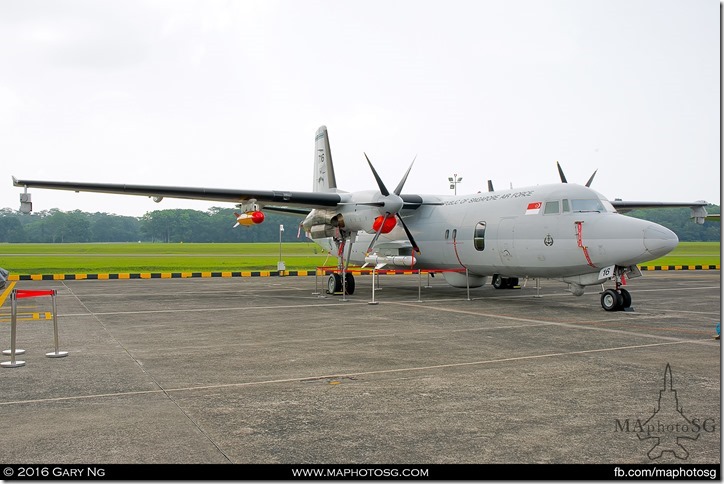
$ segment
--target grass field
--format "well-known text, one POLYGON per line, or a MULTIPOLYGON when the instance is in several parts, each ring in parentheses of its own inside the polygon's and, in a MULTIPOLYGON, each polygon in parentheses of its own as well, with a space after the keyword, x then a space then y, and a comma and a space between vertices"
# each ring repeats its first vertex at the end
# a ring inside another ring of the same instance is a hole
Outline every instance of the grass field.
MULTIPOLYGON (((215 244, 90 243, 86 244, 0 244, 0 266, 15 274, 119 273, 226 271, 276 270, 279 259, 279 243, 215 244)), ((646 266, 663 265, 720 265, 720 242, 682 242, 672 253, 663 258, 641 264, 646 266)), ((336 259, 328 256, 314 243, 283 243, 282 248, 282 258, 288 270, 312 270, 320 266, 336 265, 336 259)))
MULTIPOLYGON (((16 274, 116 273, 157 272, 174 272, 276 270, 280 255, 278 243, 200 244, 186 244, 91 243, 87 244, 0 244, 0 266, 16 274)), ((335 262, 324 253, 320 247, 312 243, 284 243, 281 252, 287 270, 307 270, 335 262)))
POLYGON ((720 242, 680 242, 676 249, 665 257, 641 264, 653 266, 658 265, 687 265, 691 266, 700 265, 704 266, 709 265, 720 265, 720 242))

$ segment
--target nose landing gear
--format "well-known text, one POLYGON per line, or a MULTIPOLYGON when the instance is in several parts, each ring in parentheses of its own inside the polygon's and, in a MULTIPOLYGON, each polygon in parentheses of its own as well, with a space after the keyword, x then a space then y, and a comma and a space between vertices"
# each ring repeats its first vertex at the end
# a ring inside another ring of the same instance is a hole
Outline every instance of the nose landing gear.
POLYGON ((630 293, 625 289, 606 289, 601 295, 601 306, 607 311, 618 311, 622 310, 627 311, 627 310, 632 311, 631 305, 632 299, 630 293))
POLYGON ((612 278, 615 283, 615 289, 607 289, 601 293, 601 304, 604 310, 609 311, 634 311, 631 306, 632 298, 629 292, 620 286, 625 285, 625 276, 624 276, 626 269, 621 267, 616 267, 612 278))

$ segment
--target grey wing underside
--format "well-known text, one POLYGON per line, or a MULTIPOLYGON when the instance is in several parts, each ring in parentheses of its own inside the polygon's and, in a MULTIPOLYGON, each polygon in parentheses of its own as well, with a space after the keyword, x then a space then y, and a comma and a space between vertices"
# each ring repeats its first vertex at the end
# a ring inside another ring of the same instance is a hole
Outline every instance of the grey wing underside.
POLYGON ((632 201, 614 200, 610 202, 619 213, 625 213, 637 209, 660 208, 691 208, 691 218, 694 218, 697 223, 702 224, 706 220, 720 221, 720 214, 710 214, 705 210, 708 203, 704 201, 688 202, 669 202, 647 201, 632 201))
POLYGON ((254 200, 267 209, 291 213, 304 214, 315 208, 329 208, 336 207, 342 200, 341 194, 336 193, 263 190, 248 190, 213 188, 117 184, 23 180, 19 180, 13 177, 14 186, 23 187, 62 190, 80 192, 88 192, 144 196, 160 198, 174 198, 239 203, 254 200))
MULTIPOLYGON (((225 202, 237 204, 254 200, 266 210, 297 214, 307 214, 313 209, 329 209, 348 204, 345 192, 320 192, 247 190, 214 188, 119 184, 25 180, 19 180, 13 176, 13 184, 17 187, 49 189, 82 192, 88 192, 145 196, 157 198, 174 198, 225 202)), ((413 194, 403 194, 404 208, 414 210, 423 205, 440 205, 439 200, 424 200, 421 196, 413 194)), ((378 206, 382 204, 375 202, 350 203, 355 204, 378 206)))

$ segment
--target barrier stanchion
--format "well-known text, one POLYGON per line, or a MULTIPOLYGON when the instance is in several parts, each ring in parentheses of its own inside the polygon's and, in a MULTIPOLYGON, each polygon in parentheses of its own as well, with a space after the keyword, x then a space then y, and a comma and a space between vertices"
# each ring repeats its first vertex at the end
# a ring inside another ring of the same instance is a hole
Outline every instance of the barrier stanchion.
POLYGON ((319 273, 319 269, 318 266, 315 270, 315 290, 312 294, 312 295, 316 295, 320 297, 322 297, 320 294, 318 287, 318 279, 319 273))
POLYGON ((417 302, 422 302, 421 297, 422 278, 422 274, 420 270, 418 270, 418 298, 417 302))
POLYGON ((467 298, 468 301, 471 301, 470 294, 469 274, 469 271, 466 267, 465 272, 466 278, 467 298))
POLYGON ((372 301, 368 302, 369 305, 375 305, 379 304, 375 299, 375 270, 373 267, 372 272, 372 301))
POLYGON ((57 290, 16 290, 11 291, 11 349, 2 353, 11 355, 11 361, 0 363, 3 367, 10 368, 24 366, 26 361, 20 361, 15 358, 16 354, 21 354, 25 351, 16 349, 17 331, 17 299, 44 296, 51 296, 52 300, 52 310, 54 330, 54 351, 46 354, 47 357, 57 358, 68 356, 68 351, 59 351, 59 341, 56 298, 57 290))
POLYGON ((57 358, 64 357, 68 355, 68 351, 59 351, 59 337, 58 332, 57 311, 56 296, 56 292, 57 291, 53 290, 52 299, 52 310, 54 330, 54 352, 46 353, 46 357, 57 358))
MULTIPOLYGON (((15 341, 15 334, 17 321, 16 320, 16 309, 11 309, 11 317, 13 317, 15 322, 11 322, 11 349, 1 351, 4 356, 21 355, 25 353, 24 349, 17 348, 13 346, 13 341, 15 341)), ((13 308, 15 303, 14 290, 11 293, 11 308, 13 308)))
POLYGON ((17 307, 16 298, 17 300, 16 290, 13 290, 11 294, 11 341, 10 356, 12 360, 0 363, 0 366, 7 368, 23 367, 26 361, 16 360, 17 317, 17 307))

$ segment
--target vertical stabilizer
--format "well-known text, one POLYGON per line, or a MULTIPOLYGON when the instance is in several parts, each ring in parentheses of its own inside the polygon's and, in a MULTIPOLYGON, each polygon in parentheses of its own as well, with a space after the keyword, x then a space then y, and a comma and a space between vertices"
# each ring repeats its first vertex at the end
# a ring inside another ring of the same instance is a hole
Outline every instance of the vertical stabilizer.
POLYGON ((320 126, 316 133, 315 140, 315 154, 314 177, 313 192, 335 192, 337 187, 333 166, 329 139, 326 126, 320 126))

